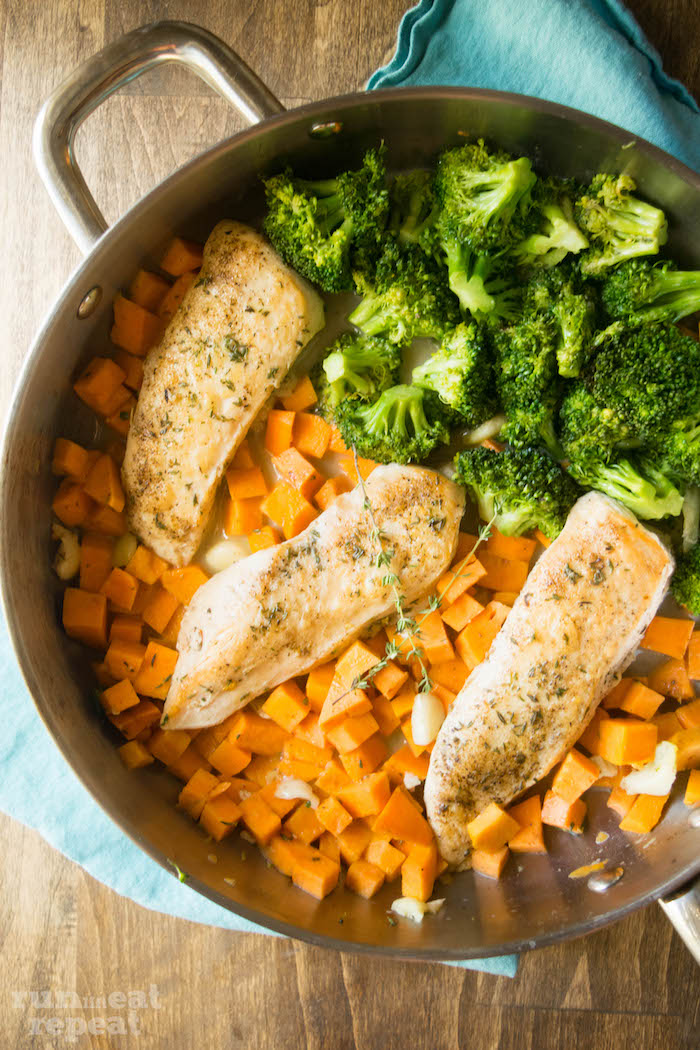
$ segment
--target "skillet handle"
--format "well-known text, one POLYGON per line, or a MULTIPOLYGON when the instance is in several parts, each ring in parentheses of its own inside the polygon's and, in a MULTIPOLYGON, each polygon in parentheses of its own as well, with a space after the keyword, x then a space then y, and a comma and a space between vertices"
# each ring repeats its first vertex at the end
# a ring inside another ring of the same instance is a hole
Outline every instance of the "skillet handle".
POLYGON ((660 899, 660 905, 698 964, 700 964, 700 878, 696 878, 689 886, 684 886, 676 893, 667 898, 660 899))
POLYGON ((77 129, 90 113, 122 86, 163 62, 176 62, 192 70, 233 106, 251 125, 283 112, 285 108, 235 52, 207 30, 184 22, 161 21, 136 29, 110 44, 75 70, 53 93, 40 110, 35 123, 33 139, 34 157, 41 177, 60 216, 72 237, 84 253, 88 252, 107 229, 107 224, 86 184, 74 154, 74 140, 77 129))

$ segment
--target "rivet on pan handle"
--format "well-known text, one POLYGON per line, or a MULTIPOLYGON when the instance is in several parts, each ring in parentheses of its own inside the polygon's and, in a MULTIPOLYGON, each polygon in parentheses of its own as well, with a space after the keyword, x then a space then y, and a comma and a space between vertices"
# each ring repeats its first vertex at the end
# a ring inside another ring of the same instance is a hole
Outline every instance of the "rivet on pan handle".
POLYGON ((251 125, 283 112, 284 107, 236 53, 214 35, 199 27, 184 22, 164 21, 142 27, 127 34, 105 48, 74 71, 53 93, 40 110, 34 128, 33 145, 36 164, 54 205, 71 235, 83 252, 87 253, 108 227, 87 185, 74 156, 74 139, 78 127, 98 106, 121 87, 162 62, 176 62, 189 68, 227 100, 251 125))

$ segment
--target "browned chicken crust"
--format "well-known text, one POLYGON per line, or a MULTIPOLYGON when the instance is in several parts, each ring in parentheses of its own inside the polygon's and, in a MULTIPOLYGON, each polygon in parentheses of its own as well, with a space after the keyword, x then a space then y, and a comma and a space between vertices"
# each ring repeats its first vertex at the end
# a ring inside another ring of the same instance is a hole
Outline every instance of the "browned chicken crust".
POLYGON ((178 641, 179 657, 164 711, 169 728, 196 728, 216 724, 255 697, 329 658, 373 623, 395 612, 395 596, 386 574, 391 570, 400 578, 400 588, 407 601, 419 598, 436 582, 452 561, 464 505, 463 490, 441 475, 422 468, 392 465, 376 468, 364 484, 385 551, 392 553, 391 567, 376 564, 379 552, 361 486, 340 497, 298 537, 243 559, 212 578, 197 591, 185 614, 178 641))
POLYGON ((145 544, 170 563, 180 566, 190 562, 201 541, 220 479, 253 420, 307 342, 323 325, 323 304, 314 290, 284 264, 261 234, 237 222, 225 219, 215 227, 206 244, 201 272, 173 317, 160 343, 146 356, 143 383, 129 431, 122 473, 130 528, 145 544))
POLYGON ((600 699, 609 691, 631 659, 664 594, 673 569, 673 559, 660 540, 618 504, 593 491, 578 500, 562 532, 537 562, 483 663, 470 674, 442 726, 434 747, 425 786, 426 809, 444 858, 457 867, 467 864, 470 845, 467 824, 492 802, 506 805, 547 774, 574 744, 594 714, 600 699))

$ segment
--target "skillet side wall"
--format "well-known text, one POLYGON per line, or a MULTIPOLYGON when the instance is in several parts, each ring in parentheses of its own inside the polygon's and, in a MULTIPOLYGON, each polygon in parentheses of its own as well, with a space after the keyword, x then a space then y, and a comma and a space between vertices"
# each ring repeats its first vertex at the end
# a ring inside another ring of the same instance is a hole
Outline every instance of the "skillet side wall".
POLYGON ((79 405, 69 386, 80 365, 93 354, 107 351, 112 299, 141 263, 152 264, 164 242, 174 232, 204 240, 218 218, 231 217, 256 224, 263 206, 258 176, 292 163, 300 172, 322 176, 356 163, 366 148, 384 139, 391 169, 429 165, 441 147, 481 135, 512 151, 529 154, 537 168, 584 179, 598 170, 626 171, 637 180, 641 193, 667 210, 670 229, 669 250, 682 264, 700 268, 700 178, 659 151, 602 122, 552 104, 495 93, 447 89, 405 90, 350 96, 296 110, 236 136, 193 161, 156 188, 109 231, 74 274, 39 335, 18 381, 2 453, 0 552, 6 613, 23 671, 42 718, 77 775, 110 816, 155 859, 166 866, 168 857, 190 874, 190 884, 219 903, 273 929, 319 943, 427 958, 465 958, 498 954, 588 932, 676 886, 698 869, 697 833, 687 826, 687 811, 678 797, 659 828, 645 838, 643 851, 616 829, 600 793, 594 794, 590 826, 610 832, 604 855, 614 864, 624 863, 626 876, 604 896, 588 892, 583 883, 567 879, 569 870, 594 859, 593 837, 558 836, 548 857, 530 857, 498 884, 463 875, 444 888, 448 903, 438 919, 421 925, 388 926, 385 910, 399 891, 394 883, 370 902, 338 892, 320 903, 293 888, 250 847, 244 862, 237 841, 218 846, 219 865, 206 861, 211 848, 195 825, 173 807, 180 786, 165 771, 126 772, 113 746, 118 737, 97 713, 84 649, 68 642, 60 626, 60 589, 50 567, 50 504, 56 482, 49 472, 53 440, 61 434, 88 443, 96 439, 95 418, 79 405), (102 304, 89 320, 77 320, 77 304, 95 283, 103 288, 102 304), (342 121, 341 134, 321 140, 308 137, 314 122, 342 121), (223 883, 222 875, 235 876, 235 888, 223 883))

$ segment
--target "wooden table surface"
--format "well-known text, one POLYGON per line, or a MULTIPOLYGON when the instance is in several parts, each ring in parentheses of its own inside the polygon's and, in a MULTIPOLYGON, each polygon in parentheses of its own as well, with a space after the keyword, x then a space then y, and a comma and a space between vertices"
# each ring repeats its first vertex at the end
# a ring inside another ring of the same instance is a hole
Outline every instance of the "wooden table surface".
MULTIPOLYGON (((257 935, 238 935, 151 913, 107 890, 21 825, 2 816, 0 862, 0 1047, 69 1046, 64 1036, 32 1035, 32 1021, 53 1014, 23 1003, 22 993, 52 988, 91 997, 158 986, 156 1005, 137 1011, 128 1036, 77 1035, 78 1047, 167 1047, 171 1050, 276 1049, 446 1050, 464 1046, 478 1050, 547 1050, 574 1047, 578 1050, 671 1050, 700 1047, 700 971, 655 905, 594 936, 525 955, 514 981, 436 965, 406 964, 312 948, 298 942, 257 935)), ((288 107, 360 87, 375 67, 389 59, 406 0, 119 0, 0 0, 0 149, 6 159, 0 211, 4 248, 0 265, 0 313, 3 335, 0 411, 3 415, 28 340, 80 256, 51 207, 32 165, 30 149, 31 126, 41 102, 72 68, 122 33, 156 18, 179 18, 203 24, 236 48, 288 107)), ((168 70, 143 79, 92 116, 81 133, 78 153, 89 183, 110 221, 175 167, 238 128, 228 107, 190 74, 168 70)), ((636 0, 630 5, 663 56, 667 68, 700 97, 699 0, 636 0)), ((105 1013, 88 1005, 52 1013, 87 1020, 105 1013)))

